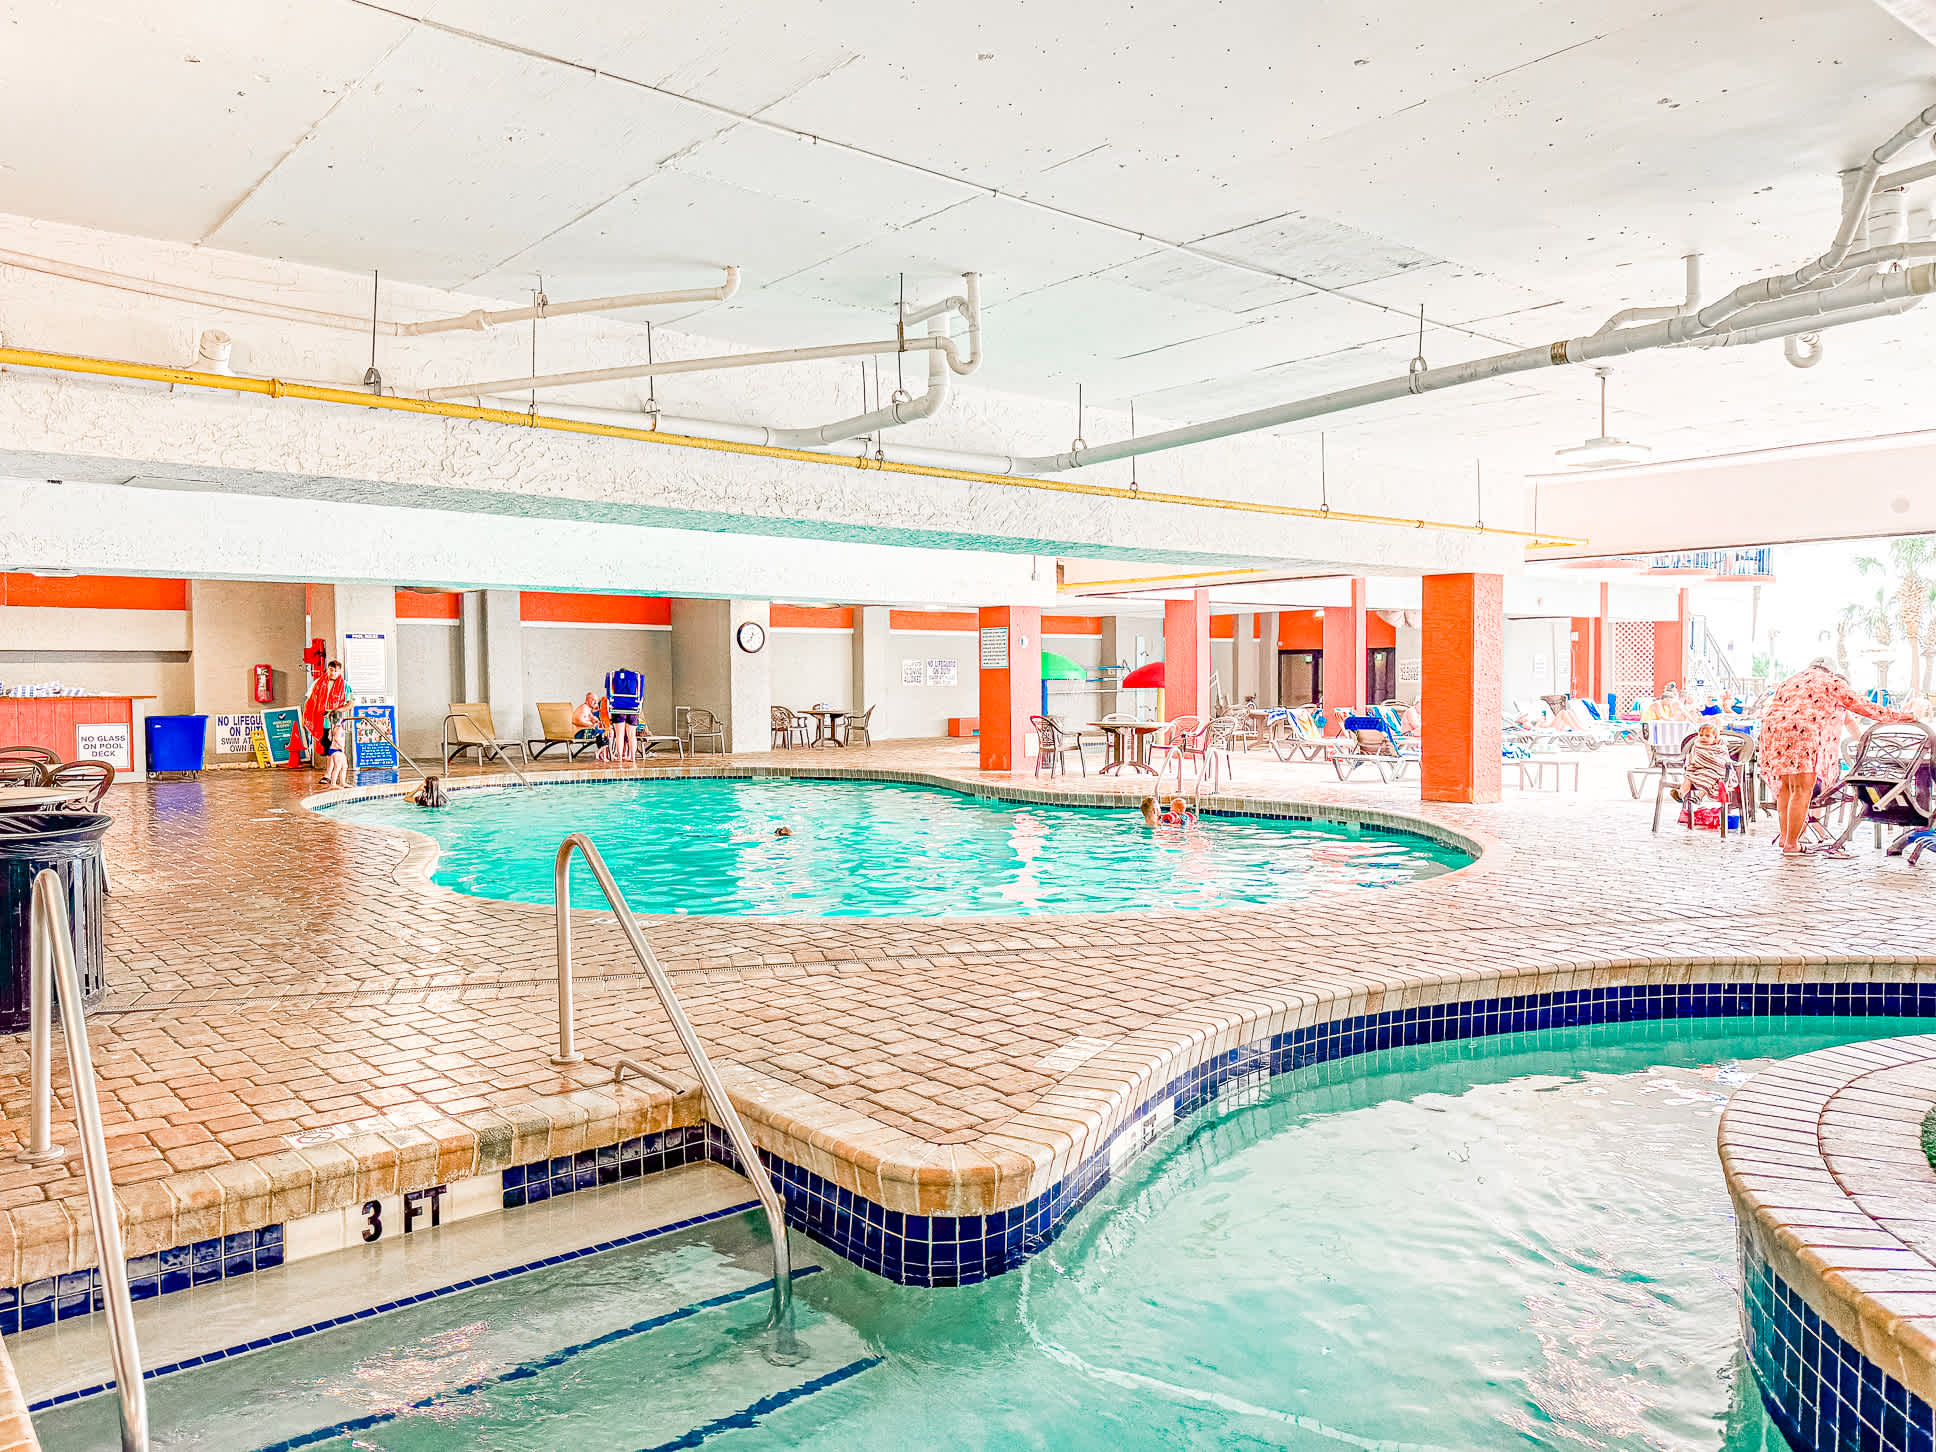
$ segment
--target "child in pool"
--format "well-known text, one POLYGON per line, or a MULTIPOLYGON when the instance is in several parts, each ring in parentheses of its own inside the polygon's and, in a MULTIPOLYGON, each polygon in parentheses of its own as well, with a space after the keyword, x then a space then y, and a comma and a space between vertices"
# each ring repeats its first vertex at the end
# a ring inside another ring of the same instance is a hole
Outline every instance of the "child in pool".
POLYGON ((407 799, 413 803, 426 808, 442 808, 448 806, 448 797, 438 776, 430 776, 425 778, 416 792, 410 794, 407 799))

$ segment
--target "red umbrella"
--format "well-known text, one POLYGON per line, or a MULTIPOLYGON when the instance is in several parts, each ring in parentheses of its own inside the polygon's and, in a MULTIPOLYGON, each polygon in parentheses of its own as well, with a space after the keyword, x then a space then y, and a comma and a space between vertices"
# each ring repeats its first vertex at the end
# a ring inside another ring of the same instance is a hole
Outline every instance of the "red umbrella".
POLYGON ((1163 689, 1165 685, 1163 663, 1159 661, 1147 664, 1134 670, 1124 677, 1120 684, 1122 689, 1163 689))

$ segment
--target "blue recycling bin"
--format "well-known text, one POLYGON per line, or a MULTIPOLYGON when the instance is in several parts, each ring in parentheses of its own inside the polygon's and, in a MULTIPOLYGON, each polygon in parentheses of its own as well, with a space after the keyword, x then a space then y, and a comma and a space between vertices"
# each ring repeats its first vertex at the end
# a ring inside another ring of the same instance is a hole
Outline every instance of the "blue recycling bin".
POLYGON ((149 716, 146 721, 147 770, 152 773, 173 772, 198 772, 204 768, 207 715, 183 715, 179 716, 149 716))

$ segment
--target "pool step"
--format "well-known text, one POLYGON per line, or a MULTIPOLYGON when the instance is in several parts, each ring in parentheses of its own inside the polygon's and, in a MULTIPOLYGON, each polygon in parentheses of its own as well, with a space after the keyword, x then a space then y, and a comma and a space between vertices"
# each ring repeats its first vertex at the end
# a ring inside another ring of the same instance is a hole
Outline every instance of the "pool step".
MULTIPOLYGON (((174 1373, 149 1382, 156 1446, 188 1445, 214 1452, 309 1448, 514 1449, 548 1446, 632 1452, 663 1446, 694 1446, 864 1370, 873 1358, 857 1332, 796 1302, 805 1360, 778 1366, 761 1354, 771 1289, 763 1232, 740 1215, 697 1230, 564 1262, 174 1373)), ((37 1413, 37 1427, 48 1452, 113 1445, 116 1407, 110 1394, 37 1413)), ((808 1265, 796 1274, 806 1286, 819 1267, 808 1265)))

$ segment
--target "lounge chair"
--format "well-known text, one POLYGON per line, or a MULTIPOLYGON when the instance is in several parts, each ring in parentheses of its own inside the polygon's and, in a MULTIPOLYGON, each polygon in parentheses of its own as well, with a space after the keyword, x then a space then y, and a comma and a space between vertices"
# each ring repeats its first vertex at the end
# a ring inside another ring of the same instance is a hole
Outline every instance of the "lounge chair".
POLYGON ((531 759, 542 758, 553 746, 566 746, 568 760, 574 760, 585 751, 595 749, 597 732, 590 728, 579 728, 573 722, 574 706, 568 702, 537 702, 536 706, 543 735, 526 743, 531 759))
POLYGON ((476 751, 480 765, 494 757, 508 763, 508 752, 514 750, 528 763, 529 757, 524 741, 502 737, 495 726, 488 703, 451 703, 443 724, 443 762, 446 776, 452 761, 468 750, 476 751))
POLYGON ((1386 782, 1402 779, 1406 772, 1419 761, 1418 749, 1403 738, 1397 737, 1376 714, 1346 716, 1344 723, 1345 749, 1335 752, 1330 759, 1340 781, 1346 780, 1368 765, 1386 782))
POLYGON ((1911 863, 1936 832, 1936 736, 1918 722, 1873 724, 1862 735, 1849 768, 1836 784, 1837 795, 1849 802, 1851 810, 1831 845, 1839 849, 1865 821, 1874 823, 1879 838, 1883 825, 1906 829, 1890 850, 1899 853, 1913 841, 1918 850, 1911 863))
POLYGON ((1340 745, 1339 738, 1324 738, 1316 721, 1313 709, 1307 706, 1284 711, 1273 717, 1269 729, 1269 742, 1275 755, 1282 761, 1326 761, 1340 745))

